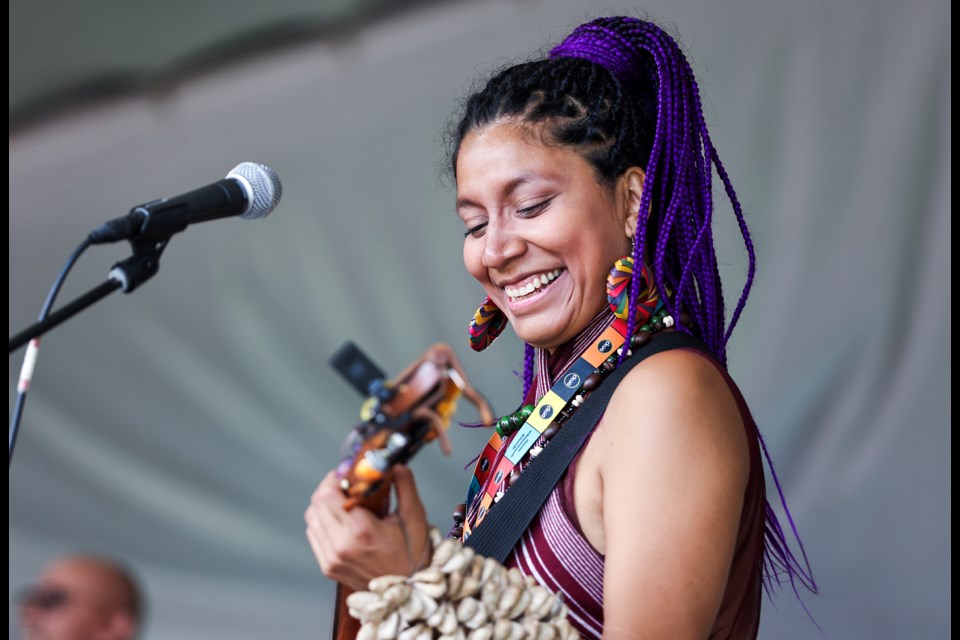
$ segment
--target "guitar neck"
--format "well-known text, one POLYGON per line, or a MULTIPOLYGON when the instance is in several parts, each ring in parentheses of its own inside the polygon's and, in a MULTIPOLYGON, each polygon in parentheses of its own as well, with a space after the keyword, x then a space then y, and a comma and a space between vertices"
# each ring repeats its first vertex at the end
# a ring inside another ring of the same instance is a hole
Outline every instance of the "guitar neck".
MULTIPOLYGON (((355 640, 360 629, 361 625, 360 621, 352 617, 349 613, 349 609, 346 603, 347 597, 355 591, 338 581, 336 590, 332 634, 332 640, 355 640)), ((358 499, 356 506, 366 508, 382 519, 389 512, 390 500, 389 502, 391 482, 385 481, 377 492, 372 495, 358 499)))
MULTIPOLYGON (((463 394, 477 407, 484 423, 492 423, 494 418, 491 408, 484 398, 470 386, 453 350, 449 345, 438 343, 428 348, 421 357, 390 383, 384 382, 385 376, 355 345, 348 343, 333 359, 332 364, 359 392, 368 396, 361 410, 362 423, 356 427, 349 441, 350 457, 342 462, 349 463, 340 475, 341 486, 347 498, 343 505, 346 510, 362 506, 382 518, 389 512, 393 465, 406 463, 426 443, 438 438, 444 453, 449 454, 450 449, 445 432, 456 409, 456 402, 463 394)), ((345 599, 353 590, 338 582, 333 627, 333 640, 353 640, 362 625, 350 615, 345 599)))

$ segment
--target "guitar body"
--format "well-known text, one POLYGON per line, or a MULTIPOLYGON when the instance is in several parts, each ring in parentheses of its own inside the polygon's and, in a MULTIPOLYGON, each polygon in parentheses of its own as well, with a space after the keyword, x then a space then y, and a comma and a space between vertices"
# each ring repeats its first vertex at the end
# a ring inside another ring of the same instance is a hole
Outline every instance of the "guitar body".
MULTIPOLYGON (((348 344, 349 355, 336 357, 347 365, 336 367, 358 388, 366 387, 370 393, 361 410, 361 423, 355 427, 345 443, 338 474, 345 497, 344 509, 365 508, 382 518, 389 512, 393 465, 405 463, 426 443, 438 438, 445 453, 449 453, 446 431, 456 408, 456 401, 462 395, 477 406, 483 423, 492 424, 493 413, 485 399, 471 387, 451 348, 439 342, 427 349, 421 357, 390 383, 374 377, 359 383, 355 379, 356 362, 362 361, 367 368, 380 372, 356 347, 348 344)), ((353 590, 338 582, 333 624, 333 640, 355 640, 361 626, 360 621, 350 615, 346 600, 353 590)))

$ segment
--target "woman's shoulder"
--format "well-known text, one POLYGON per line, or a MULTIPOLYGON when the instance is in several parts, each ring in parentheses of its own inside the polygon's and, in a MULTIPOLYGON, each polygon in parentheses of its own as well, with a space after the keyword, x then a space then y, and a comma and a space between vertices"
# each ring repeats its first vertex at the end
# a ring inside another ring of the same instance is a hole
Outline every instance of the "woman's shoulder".
POLYGON ((622 381, 613 396, 613 401, 626 398, 637 398, 638 394, 645 396, 644 389, 653 387, 669 397, 680 396, 681 399, 692 392, 701 392, 714 393, 734 399, 733 384, 722 367, 711 355, 692 347, 683 347, 670 349, 651 355, 635 365, 622 381))
POLYGON ((606 557, 605 593, 610 594, 605 610, 626 626, 634 618, 629 603, 671 595, 649 614, 656 620, 673 619, 672 625, 689 622, 693 611, 709 622, 717 611, 730 574, 750 471, 748 440, 736 398, 721 368, 710 358, 695 350, 677 349, 657 353, 635 365, 618 386, 585 454, 593 465, 585 469, 597 495, 599 524, 594 524, 595 538, 601 540, 606 557))
POLYGON ((695 349, 680 348, 664 351, 651 356, 636 365, 624 378, 615 391, 600 426, 606 434, 608 442, 626 443, 633 455, 658 455, 650 450, 651 439, 666 449, 681 447, 689 453, 711 456, 718 455, 746 463, 748 459, 748 445, 744 420, 732 382, 717 362, 709 356, 695 349))

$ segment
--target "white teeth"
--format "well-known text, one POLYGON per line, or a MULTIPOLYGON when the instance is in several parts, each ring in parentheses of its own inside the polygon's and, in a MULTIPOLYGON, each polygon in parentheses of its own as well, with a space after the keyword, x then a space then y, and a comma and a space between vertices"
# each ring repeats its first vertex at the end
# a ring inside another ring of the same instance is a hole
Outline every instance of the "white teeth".
POLYGON ((557 278, 563 270, 558 268, 552 271, 536 276, 532 281, 521 287, 515 288, 505 288, 504 291, 511 299, 516 299, 528 295, 534 291, 542 288, 557 278))

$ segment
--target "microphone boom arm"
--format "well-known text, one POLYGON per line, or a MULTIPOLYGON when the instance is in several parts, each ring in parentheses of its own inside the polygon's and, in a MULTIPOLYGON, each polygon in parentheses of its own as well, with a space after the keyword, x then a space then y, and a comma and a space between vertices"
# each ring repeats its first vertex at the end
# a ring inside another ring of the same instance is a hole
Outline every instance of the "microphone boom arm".
POLYGON ((130 240, 134 255, 112 266, 107 280, 57 311, 52 313, 42 321, 38 321, 9 340, 9 354, 32 339, 38 337, 118 289, 122 289, 126 293, 130 293, 157 273, 159 269, 159 259, 170 238, 169 234, 166 238, 146 240, 130 240))

